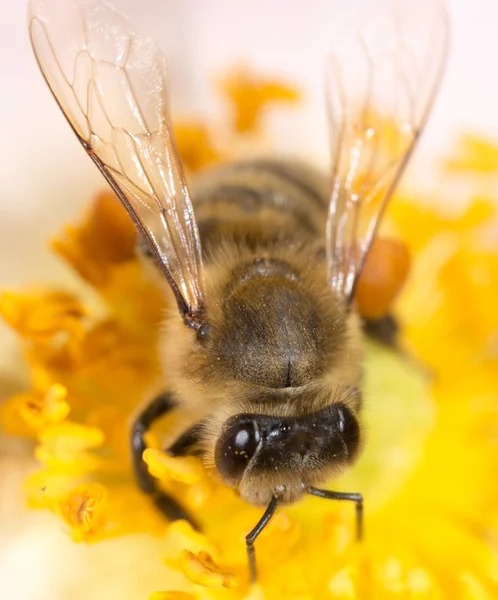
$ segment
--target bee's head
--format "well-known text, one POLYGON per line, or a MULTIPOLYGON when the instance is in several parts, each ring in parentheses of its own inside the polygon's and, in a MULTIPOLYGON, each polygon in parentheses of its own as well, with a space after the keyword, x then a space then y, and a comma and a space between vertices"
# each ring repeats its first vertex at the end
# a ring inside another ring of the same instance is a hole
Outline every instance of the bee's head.
POLYGON ((284 502, 294 501, 311 486, 321 485, 332 475, 351 463, 358 453, 360 438, 359 424, 353 410, 344 403, 334 403, 316 412, 300 416, 272 416, 260 414, 240 414, 230 417, 225 423, 216 443, 214 457, 216 468, 225 482, 238 490, 243 499, 253 504, 267 504, 273 495, 279 495, 284 502))

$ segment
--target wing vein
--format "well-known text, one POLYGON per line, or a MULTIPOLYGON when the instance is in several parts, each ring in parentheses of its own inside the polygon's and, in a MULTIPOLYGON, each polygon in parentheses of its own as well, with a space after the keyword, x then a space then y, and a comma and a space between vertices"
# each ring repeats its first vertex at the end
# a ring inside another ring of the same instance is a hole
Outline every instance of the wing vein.
POLYGON ((340 40, 330 59, 328 94, 328 115, 333 136, 332 143, 333 176, 326 232, 329 283, 348 303, 352 301, 356 284, 385 208, 405 168, 427 119, 438 90, 445 64, 447 49, 448 23, 444 0, 405 0, 402 13, 396 0, 387 3, 388 15, 381 14, 379 7, 373 16, 340 40))
POLYGON ((204 288, 201 248, 193 210, 167 113, 167 81, 164 56, 151 40, 139 34, 118 12, 99 0, 29 0, 29 27, 31 43, 40 69, 59 106, 80 142, 125 207, 140 233, 148 243, 171 288, 185 323, 197 329, 205 319, 204 288), (63 69, 66 64, 71 65, 72 77, 63 69))

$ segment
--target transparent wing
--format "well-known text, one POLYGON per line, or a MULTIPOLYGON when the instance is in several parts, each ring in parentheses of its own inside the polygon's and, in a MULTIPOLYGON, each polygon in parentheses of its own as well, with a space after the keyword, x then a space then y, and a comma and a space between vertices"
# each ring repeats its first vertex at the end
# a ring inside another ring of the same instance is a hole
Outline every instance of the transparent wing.
POLYGON ((30 0, 28 13, 30 40, 40 68, 50 89, 78 138, 122 202, 152 250, 176 297, 180 311, 188 325, 196 327, 204 308, 204 294, 200 242, 192 207, 168 117, 165 57, 151 40, 135 32, 130 24, 116 11, 98 0, 30 0))
POLYGON ((448 16, 441 0, 393 0, 382 6, 377 3, 373 18, 369 19, 339 40, 329 62, 327 72, 327 91, 333 162, 333 183, 326 231, 328 264, 330 285, 351 302, 355 285, 372 242, 381 215, 405 167, 430 111, 442 76, 447 52, 449 31, 448 16))

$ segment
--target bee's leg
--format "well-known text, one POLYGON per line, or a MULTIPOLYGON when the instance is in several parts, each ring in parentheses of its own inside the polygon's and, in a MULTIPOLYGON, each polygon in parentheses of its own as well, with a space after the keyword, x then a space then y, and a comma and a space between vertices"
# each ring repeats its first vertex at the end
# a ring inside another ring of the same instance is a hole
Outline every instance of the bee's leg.
POLYGON ((203 425, 201 422, 194 425, 181 434, 179 438, 164 451, 171 456, 177 457, 197 454, 196 448, 201 436, 203 425))
POLYGON ((395 349, 398 348, 398 336, 399 326, 394 317, 390 314, 377 320, 370 320, 364 319, 363 326, 365 333, 375 341, 395 349))
POLYGON ((356 526, 357 540, 361 541, 363 534, 363 496, 358 493, 349 493, 337 492, 310 487, 308 490, 309 493, 316 496, 327 499, 339 500, 343 500, 355 502, 356 512, 356 526))
POLYGON ((142 457, 143 453, 146 449, 146 445, 144 437, 146 433, 155 421, 175 407, 175 404, 170 394, 165 392, 154 398, 144 409, 138 416, 133 423, 131 433, 131 447, 134 471, 137 483, 141 490, 148 494, 153 494, 156 490, 156 486, 154 478, 149 473, 147 466, 142 457))
POLYGON ((167 393, 163 393, 155 398, 138 416, 133 424, 131 434, 131 447, 134 472, 138 485, 143 492, 151 496, 158 509, 170 520, 186 519, 194 526, 196 526, 193 520, 174 499, 165 494, 158 486, 155 480, 150 474, 146 464, 143 460, 142 455, 146 448, 144 436, 154 422, 175 407, 175 403, 171 395, 167 393))
POLYGON ((257 576, 256 561, 254 543, 259 535, 267 525, 276 510, 278 500, 277 496, 273 496, 269 504, 260 520, 257 524, 246 537, 246 544, 249 566, 251 583, 255 583, 257 576))

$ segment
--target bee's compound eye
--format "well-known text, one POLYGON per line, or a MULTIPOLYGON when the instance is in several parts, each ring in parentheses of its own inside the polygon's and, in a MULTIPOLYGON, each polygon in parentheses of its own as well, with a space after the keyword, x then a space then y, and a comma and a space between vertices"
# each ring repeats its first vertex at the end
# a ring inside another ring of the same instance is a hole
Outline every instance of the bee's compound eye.
POLYGON ((239 430, 235 435, 233 442, 233 446, 235 453, 244 456, 248 457, 254 453, 255 447, 257 444, 257 433, 253 427, 246 427, 239 430))
POLYGON ((221 474, 229 479, 237 478, 241 477, 247 465, 252 457, 255 453, 260 441, 260 436, 258 428, 255 421, 239 417, 235 417, 230 420, 222 434, 218 440, 215 451, 215 457, 216 465, 221 474))

